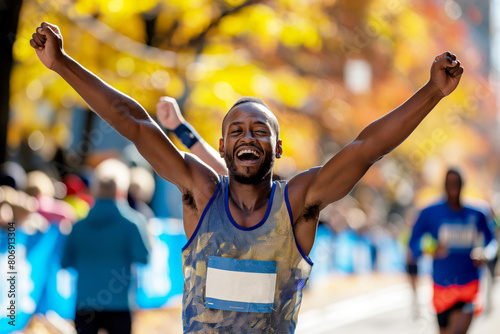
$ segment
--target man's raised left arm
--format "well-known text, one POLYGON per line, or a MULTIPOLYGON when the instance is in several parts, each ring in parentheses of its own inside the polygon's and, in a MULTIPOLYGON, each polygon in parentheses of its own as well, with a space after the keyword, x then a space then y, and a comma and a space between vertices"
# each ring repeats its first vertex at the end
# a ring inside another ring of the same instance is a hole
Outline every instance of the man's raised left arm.
POLYGON ((302 192, 304 206, 314 205, 320 209, 331 203, 344 197, 362 177, 370 167, 374 163, 390 152, 406 139, 441 99, 455 90, 463 73, 463 68, 455 56, 448 51, 437 56, 431 67, 431 72, 429 81, 409 99, 397 108, 384 116, 368 125, 358 136, 354 141, 347 145, 333 157, 322 168, 314 168, 295 177, 303 181, 296 182, 292 179, 288 188, 292 189, 296 183, 298 187, 306 187, 302 192))

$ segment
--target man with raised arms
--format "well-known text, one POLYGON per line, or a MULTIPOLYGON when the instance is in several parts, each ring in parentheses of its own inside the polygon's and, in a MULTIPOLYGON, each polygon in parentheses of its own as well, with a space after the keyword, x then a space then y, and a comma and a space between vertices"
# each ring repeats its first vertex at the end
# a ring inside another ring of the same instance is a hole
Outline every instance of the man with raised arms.
MULTIPOLYGON (((458 85, 463 69, 454 55, 447 51, 437 56, 431 67, 430 80, 405 103, 366 127, 357 138, 343 148, 323 166, 312 168, 297 175, 286 182, 272 182, 272 171, 274 160, 282 156, 282 149, 277 119, 266 104, 259 99, 244 98, 236 102, 224 117, 219 150, 227 165, 228 176, 218 176, 215 171, 192 154, 179 151, 147 113, 136 101, 114 89, 81 66, 64 52, 62 36, 57 26, 43 22, 36 30, 30 43, 43 64, 57 73, 77 91, 95 112, 123 136, 133 142, 159 175, 176 185, 182 193, 184 227, 188 242, 183 250, 184 289, 183 302, 183 326, 186 333, 294 333, 303 289, 313 265, 308 256, 313 245, 320 211, 329 204, 344 197, 362 177, 371 165, 400 144, 416 127, 441 99, 451 93, 458 85)), ((188 139, 194 137, 188 128, 182 136, 188 139)))

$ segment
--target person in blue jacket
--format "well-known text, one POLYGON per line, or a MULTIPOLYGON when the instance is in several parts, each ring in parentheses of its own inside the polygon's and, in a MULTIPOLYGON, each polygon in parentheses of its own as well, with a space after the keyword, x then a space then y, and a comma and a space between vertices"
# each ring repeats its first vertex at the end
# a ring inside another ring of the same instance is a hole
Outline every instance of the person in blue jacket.
POLYGON ((136 263, 148 263, 149 244, 146 232, 146 222, 144 216, 130 207, 126 199, 128 187, 128 168, 120 161, 113 159, 109 159, 96 166, 96 202, 86 218, 76 223, 67 239, 61 262, 63 267, 74 267, 78 273, 75 325, 78 334, 84 334, 97 333, 100 328, 106 329, 110 334, 122 334, 131 333, 131 325, 132 321, 129 302, 130 288, 134 282, 134 277, 132 265, 136 263))
POLYGON ((430 234, 438 243, 434 253, 433 270, 433 304, 436 311, 441 334, 456 333, 466 333, 473 318, 479 285, 479 272, 478 268, 496 255, 497 243, 489 227, 485 216, 481 211, 465 205, 461 202, 462 177, 460 172, 456 169, 449 169, 446 174, 445 182, 446 200, 430 206, 422 210, 414 226, 409 243, 410 253, 408 259, 409 264, 414 263, 422 253, 420 245, 421 238, 426 234, 430 234))

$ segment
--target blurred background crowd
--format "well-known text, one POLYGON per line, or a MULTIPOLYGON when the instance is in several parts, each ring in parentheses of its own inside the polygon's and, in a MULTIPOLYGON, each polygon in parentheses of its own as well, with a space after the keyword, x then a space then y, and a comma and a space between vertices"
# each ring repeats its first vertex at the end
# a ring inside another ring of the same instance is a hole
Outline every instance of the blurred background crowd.
MULTIPOLYGON (((240 95, 258 96, 271 106, 281 125, 284 157, 276 161, 275 172, 284 180, 305 169, 323 163, 357 135, 364 126, 397 106, 428 79, 428 69, 436 54, 449 49, 458 55, 466 71, 458 89, 440 104, 405 143, 374 166, 347 197, 324 210, 311 258, 315 263, 310 284, 335 276, 377 273, 403 273, 409 232, 419 210, 442 195, 444 174, 449 166, 460 166, 465 173, 465 197, 488 202, 495 212, 500 212, 499 78, 500 64, 500 0, 351 1, 329 0, 144 0, 137 2, 118 0, 19 0, 0 3, 0 26, 5 34, 0 49, 1 68, 0 83, 0 265, 6 264, 6 225, 15 220, 19 271, 19 326, 27 326, 34 314, 43 314, 38 329, 50 332, 52 327, 65 326, 59 319, 71 319, 74 314, 75 273, 60 267, 61 250, 73 224, 87 215, 94 202, 92 190, 93 171, 98 164, 113 157, 126 163, 130 170, 129 204, 148 218, 148 233, 152 241, 149 264, 138 266, 134 303, 139 309, 164 309, 178 305, 182 289, 181 248, 185 242, 182 230, 181 195, 174 186, 159 178, 133 147, 94 114, 68 84, 40 64, 28 42, 35 27, 45 20, 60 26, 68 54, 116 88, 138 100, 154 118, 156 101, 164 94, 176 98, 185 117, 211 146, 217 147, 223 115, 240 95)), ((183 149, 179 141, 167 132, 173 141, 183 149)), ((8 301, 2 292, 0 306, 8 301)))

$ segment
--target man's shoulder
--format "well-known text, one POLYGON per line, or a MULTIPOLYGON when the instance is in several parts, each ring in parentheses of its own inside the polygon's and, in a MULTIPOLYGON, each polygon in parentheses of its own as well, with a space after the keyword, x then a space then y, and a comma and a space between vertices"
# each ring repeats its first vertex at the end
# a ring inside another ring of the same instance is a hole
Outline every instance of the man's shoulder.
POLYGON ((485 218, 485 212, 480 208, 473 206, 467 205, 463 207, 468 213, 473 214, 479 216, 484 216, 485 218))
POLYGON ((423 214, 436 213, 443 211, 446 209, 446 202, 440 200, 429 205, 422 210, 422 212, 423 214))
POLYGON ((321 170, 322 166, 317 166, 301 172, 295 175, 286 183, 290 192, 293 197, 297 192, 299 195, 303 195, 311 185, 319 171, 321 170))

